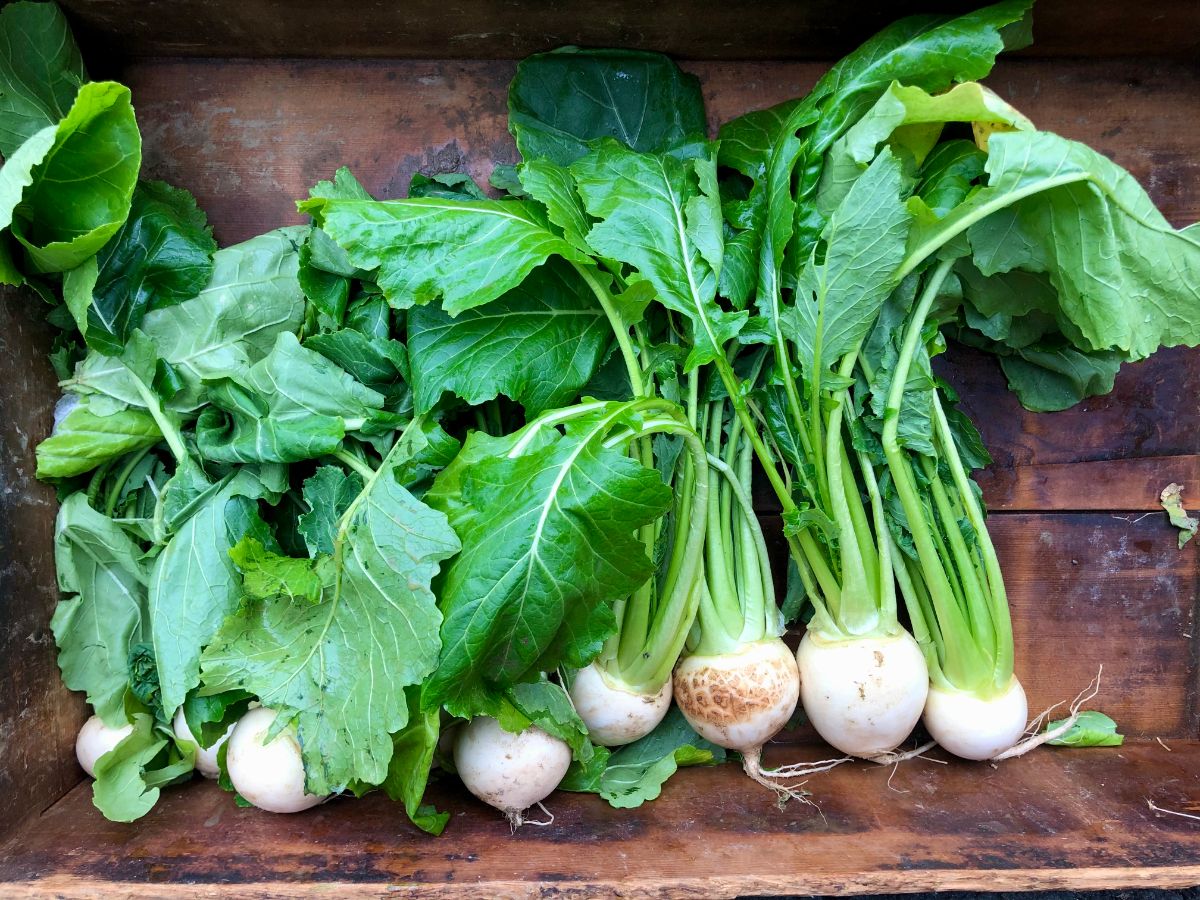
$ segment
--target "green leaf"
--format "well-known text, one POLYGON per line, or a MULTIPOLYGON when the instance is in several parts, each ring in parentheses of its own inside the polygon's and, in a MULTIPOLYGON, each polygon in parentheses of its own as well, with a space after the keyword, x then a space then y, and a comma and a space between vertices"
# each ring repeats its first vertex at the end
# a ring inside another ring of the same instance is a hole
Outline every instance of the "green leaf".
POLYGON ((91 470, 103 463, 132 451, 155 445, 163 438, 153 416, 141 410, 129 409, 106 415, 97 415, 92 411, 88 398, 83 398, 55 428, 50 437, 37 446, 37 477, 41 479, 68 478, 91 470))
POLYGON ((243 588, 248 596, 254 598, 286 597, 293 604, 315 604, 321 601, 326 584, 332 573, 331 561, 327 556, 317 559, 315 565, 312 560, 282 556, 268 550, 259 539, 247 536, 229 550, 229 555, 243 575, 243 588))
POLYGON ((544 158, 564 167, 588 152, 593 139, 614 138, 638 152, 660 152, 706 136, 706 118, 699 83, 694 76, 683 73, 671 60, 661 54, 628 50, 585 50, 567 46, 551 52, 529 56, 520 63, 509 91, 509 128, 525 161, 544 158))
POLYGON ((1123 350, 1133 359, 1144 358, 1161 346, 1200 343, 1200 317, 1193 315, 1200 301, 1200 241, 1172 228, 1137 182, 1125 170, 1084 145, 1044 132, 1014 132, 993 135, 989 143, 989 185, 948 217, 955 220, 986 203, 1010 197, 1016 200, 971 227, 968 233, 977 267, 986 275, 1018 268, 1046 272, 1058 295, 1058 313, 1080 331, 1084 350, 1123 350))
POLYGON ((677 707, 672 706, 663 720, 650 734, 616 751, 609 757, 596 790, 614 808, 635 808, 658 797, 664 784, 680 767, 717 764, 724 761, 726 753, 723 749, 699 737, 692 729, 677 707))
POLYGON ((291 463, 326 455, 337 449, 348 432, 390 430, 402 423, 396 416, 380 411, 385 397, 358 382, 319 353, 303 348, 293 333, 281 332, 272 352, 239 376, 208 383, 210 406, 202 411, 195 427, 199 450, 206 459, 222 462, 272 462, 291 463))
POLYGON ((58 6, 53 3, 16 2, 6 5, 0 13, 0 154, 8 160, 27 139, 48 125, 55 125, 66 116, 81 85, 88 79, 80 53, 71 33, 70 27, 58 6))
POLYGON ((633 532, 658 517, 669 505, 671 493, 658 474, 617 451, 602 447, 603 436, 624 416, 625 404, 613 404, 561 434, 549 431, 519 456, 510 457, 516 438, 495 439, 474 431, 455 462, 440 474, 425 500, 446 512, 464 548, 447 569, 439 599, 443 615, 441 660, 426 689, 426 703, 443 702, 453 714, 468 718, 477 713, 494 711, 502 689, 563 665, 580 668, 593 657, 615 625, 610 603, 636 589, 653 570, 633 532))
POLYGON ((130 681, 129 664, 131 647, 149 636, 146 610, 148 575, 140 547, 116 523, 89 506, 85 492, 78 492, 65 499, 60 507, 55 530, 55 561, 59 589, 70 596, 60 601, 50 622, 59 650, 58 662, 67 687, 85 692, 96 713, 110 725, 124 724, 123 698, 130 681))
POLYGON ((569 170, 544 159, 534 159, 522 164, 519 171, 522 186, 527 195, 545 206, 548 220, 560 229, 564 237, 574 246, 587 250, 586 236, 591 226, 569 170))
POLYGON ((989 89, 976 82, 962 82, 944 93, 931 94, 917 86, 906 86, 894 81, 879 98, 871 110, 846 131, 829 149, 822 173, 816 203, 822 214, 827 215, 841 202, 849 188, 874 158, 880 144, 887 140, 898 157, 922 164, 940 136, 943 124, 951 122, 984 123, 992 128, 1015 129, 1032 129, 1032 123, 1017 110, 989 89))
POLYGON ((449 813, 439 812, 422 802, 439 739, 441 712, 437 709, 422 711, 419 686, 412 686, 405 690, 409 714, 408 722, 404 728, 392 735, 393 750, 386 777, 380 786, 393 801, 403 802, 410 821, 420 829, 435 836, 441 834, 449 818, 449 813))
POLYGON ((475 406, 503 394, 523 405, 529 418, 572 401, 595 374, 612 338, 606 316, 584 283, 565 262, 553 261, 533 271, 523 283, 493 302, 452 317, 434 305, 415 308, 408 314, 408 349, 411 360, 417 413, 428 413, 447 390, 475 406))
POLYGON ((496 711, 499 725, 511 733, 520 733, 533 724, 570 747, 573 759, 572 764, 559 787, 565 790, 587 790, 586 785, 597 784, 609 757, 609 750, 592 744, 587 729, 563 687, 543 677, 536 681, 517 684, 509 688, 496 711))
POLYGON ((605 141, 592 153, 576 161, 571 168, 589 214, 600 220, 586 237, 589 244, 598 254, 629 264, 637 270, 629 281, 648 281, 662 304, 688 318, 692 326, 692 350, 685 367, 689 370, 715 359, 746 323, 747 312, 727 312, 716 303, 716 289, 722 257, 723 239, 712 152, 705 148, 698 157, 681 159, 670 155, 655 156, 636 153, 612 141, 605 141))
POLYGON ((794 304, 781 316, 786 336, 795 344, 801 365, 809 381, 819 379, 844 355, 859 346, 871 328, 883 304, 895 286, 894 271, 903 258, 910 217, 902 198, 903 180, 899 161, 886 148, 851 188, 822 233, 823 257, 818 257, 815 247, 799 278, 794 304))
POLYGON ((230 691, 214 695, 202 696, 197 693, 189 694, 183 705, 186 724, 200 747, 207 749, 216 744, 248 709, 253 699, 252 695, 242 691, 230 691))
POLYGON ((345 370, 361 383, 384 395, 389 409, 407 396, 407 389, 402 379, 408 368, 408 353, 401 341, 366 334, 354 328, 343 328, 336 331, 312 336, 304 342, 305 348, 316 351, 345 370))
POLYGON ((429 197, 456 200, 486 200, 486 196, 468 173, 438 173, 430 177, 417 172, 411 177, 408 194, 408 198, 429 197))
POLYGON ((303 497, 309 511, 298 518, 298 529, 303 536, 311 557, 315 557, 320 553, 333 553, 340 520, 363 488, 362 478, 356 473, 347 473, 334 466, 323 466, 304 482, 303 497))
POLYGON ((918 183, 916 194, 921 197, 936 218, 941 218, 966 198, 975 184, 984 173, 987 155, 972 142, 964 139, 940 142, 927 157, 918 173, 918 183))
POLYGON ((146 311, 172 306, 195 296, 209 282, 215 245, 205 214, 198 209, 192 194, 162 182, 140 182, 134 192, 129 218, 97 256, 99 270, 84 332, 89 345, 107 354, 119 355, 132 329, 140 326, 146 311))
POLYGON ((1018 348, 1001 356, 1000 363, 1010 388, 1024 407, 1036 412, 1050 412, 1066 409, 1089 397, 1107 394, 1112 391, 1120 366, 1128 359, 1123 353, 1107 351, 1084 352, 1070 346, 1044 346, 1035 344, 1018 348))
POLYGON ((453 315, 495 299, 518 285, 536 267, 555 254, 579 263, 588 261, 564 239, 552 231, 539 205, 522 201, 492 200, 465 202, 429 198, 381 202, 329 200, 310 200, 300 206, 319 219, 324 230, 346 251, 354 264, 366 270, 377 270, 378 285, 392 306, 401 309, 443 298, 444 311, 453 315))
POLYGON ((372 200, 371 196, 353 174, 348 167, 342 166, 337 169, 332 180, 325 180, 319 181, 309 190, 309 197, 315 199, 333 199, 372 200))
POLYGON ((1160 503, 1168 515, 1170 524, 1179 530, 1178 541, 1178 547, 1181 551, 1187 543, 1195 536, 1200 526, 1200 519, 1187 515, 1182 499, 1183 484, 1173 483, 1163 489, 1160 495, 1160 503))
MULTIPOLYGON (((156 347, 158 355, 176 371, 183 385, 167 405, 180 412, 192 411, 204 402, 204 381, 237 375, 272 351, 279 333, 296 331, 304 315, 304 296, 297 280, 298 243, 305 229, 293 227, 273 231, 234 246, 217 251, 213 258, 213 272, 207 285, 196 297, 174 306, 147 313, 140 328, 156 347)), ((65 386, 79 393, 101 395, 122 406, 145 406, 129 372, 118 359, 92 352, 65 386)))
MULTIPOLYGON (((24 245, 34 272, 61 272, 72 268, 101 249, 127 218, 141 160, 141 139, 135 121, 128 88, 112 82, 90 82, 81 87, 68 114, 55 127, 53 142, 31 171, 31 183, 23 191, 12 217, 12 233, 24 245)), ((42 131, 29 138, 38 146, 45 145, 42 131)), ((11 197, 4 191, 5 207, 11 197)), ((17 169, 24 170, 25 159, 17 169)))
MULTIPOLYGON (((237 613, 226 620, 203 654, 205 692, 244 688, 296 723, 310 792, 328 793, 357 779, 375 785, 385 780, 393 748, 391 735, 404 728, 409 718, 404 688, 421 683, 437 663, 439 615, 430 586, 441 562, 458 551, 459 544, 445 517, 414 498, 397 480, 397 470, 421 448, 425 433, 411 429, 343 515, 333 553, 305 563, 323 584, 319 603, 294 603, 287 591, 248 596, 237 613)), ((266 556, 247 563, 247 590, 264 584, 250 579, 251 570, 270 565, 277 576, 281 570, 266 556)))
POLYGON ((93 789, 93 804, 111 821, 130 822, 146 814, 157 802, 161 787, 186 777, 194 767, 194 755, 172 760, 168 751, 170 741, 155 730, 152 716, 139 713, 133 716, 133 731, 112 750, 101 756, 96 762, 93 789))
POLYGON ((238 497, 259 497, 269 492, 269 473, 248 467, 239 470, 221 489, 200 506, 193 516, 184 522, 154 561, 149 589, 149 605, 153 638, 165 711, 172 715, 192 688, 199 684, 200 649, 210 642, 224 618, 236 609, 241 593, 241 578, 228 552, 243 536, 229 525, 238 497))
MULTIPOLYGON (((1117 723, 1110 717, 1102 713, 1088 710, 1080 712, 1074 725, 1063 735, 1046 743, 1052 746, 1090 747, 1121 746, 1125 737, 1117 732, 1117 723)), ((1045 727, 1045 731, 1049 732, 1065 723, 1066 719, 1050 722, 1045 727)))

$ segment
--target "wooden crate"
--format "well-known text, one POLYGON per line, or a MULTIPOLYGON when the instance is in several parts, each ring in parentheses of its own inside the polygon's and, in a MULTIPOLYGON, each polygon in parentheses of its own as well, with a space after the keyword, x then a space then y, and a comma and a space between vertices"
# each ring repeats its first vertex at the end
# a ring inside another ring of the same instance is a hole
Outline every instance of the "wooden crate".
MULTIPOLYGON (((841 767, 809 784, 820 809, 793 804, 783 810, 732 766, 681 773, 651 805, 617 812, 595 797, 553 796, 554 825, 516 832, 449 779, 433 788, 434 800, 455 813, 442 839, 429 838, 409 826, 398 808, 379 797, 333 803, 291 818, 238 808, 209 782, 170 790, 150 816, 130 826, 106 822, 94 808, 71 747, 85 707, 59 680, 48 622, 57 597, 52 567, 53 491, 33 480, 33 447, 48 431, 56 386, 45 356, 50 339, 39 300, 10 292, 0 308, 0 548, 0 896, 154 897, 159 896, 691 896, 972 889, 1175 887, 1200 884, 1200 821, 1153 811, 1152 807, 1200 815, 1200 636, 1196 635, 1200 556, 1195 545, 1180 553, 1156 501, 1163 484, 1182 481, 1193 504, 1200 498, 1200 352, 1175 349, 1123 370, 1114 393, 1053 416, 1026 413, 1007 392, 995 363, 958 348, 941 365, 981 427, 997 462, 982 478, 1013 605, 1020 674, 1035 709, 1073 696, 1104 665, 1103 707, 1131 738, 1122 749, 1042 751, 1000 766, 916 761, 892 771, 864 763, 841 767)), ((401 196, 412 173, 465 169, 479 178, 516 155, 505 128, 505 90, 518 56, 564 43, 639 46, 671 51, 701 78, 714 122, 805 92, 835 56, 904 11, 969 9, 971 2, 860 3, 706 0, 476 3, 420 0, 405 4, 174 0, 64 0, 95 75, 130 83, 145 141, 145 171, 193 190, 224 245, 297 218, 292 201, 344 163, 379 197, 401 196)), ((1200 4, 1190 0, 1146 4, 1040 0, 1036 47, 1001 63, 988 83, 1043 126, 1092 144, 1132 171, 1176 226, 1200 220, 1200 4)), ((816 758, 823 751, 800 732, 771 746, 767 762, 816 758)))

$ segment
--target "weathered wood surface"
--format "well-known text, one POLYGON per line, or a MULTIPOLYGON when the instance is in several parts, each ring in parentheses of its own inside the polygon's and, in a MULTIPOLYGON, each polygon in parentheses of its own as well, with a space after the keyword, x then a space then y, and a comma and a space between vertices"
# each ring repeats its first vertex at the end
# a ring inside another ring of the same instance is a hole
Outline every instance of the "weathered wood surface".
POLYGON ((80 773, 73 754, 73 737, 83 719, 83 703, 61 683, 49 621, 57 598, 52 546, 56 503, 53 489, 35 481, 34 447, 49 430, 57 383, 44 354, 51 329, 40 321, 44 309, 25 309, 26 304, 43 305, 35 296, 0 287, 0 359, 5 360, 0 385, 0 797, 4 798, 0 821, 0 838, 28 816, 49 807, 77 782, 80 773))
MULTIPOLYGON (((1161 514, 1136 512, 1121 514, 1004 513, 992 516, 988 525, 1005 575, 1017 650, 1016 671, 1027 692, 1031 715, 1062 701, 1070 702, 1103 669, 1100 694, 1088 705, 1112 715, 1128 735, 1151 739, 1200 738, 1200 722, 1197 718, 1197 597, 1200 593, 1200 571, 1193 546, 1180 553, 1175 533, 1161 514)), ((779 518, 763 520, 775 564, 777 589, 783 591, 786 554, 779 518)), ((812 739, 811 733, 802 729, 788 739, 812 739)))
MULTIPOLYGON (((509 61, 170 61, 135 62, 118 74, 130 85, 145 141, 146 173, 190 188, 210 217, 222 244, 242 240, 270 227, 302 221, 293 205, 318 180, 329 177, 338 165, 348 165, 371 192, 382 198, 403 197, 412 174, 466 170, 483 182, 496 162, 515 162, 517 153, 506 130, 506 90, 516 65, 509 61)), ((988 83, 1042 126, 1093 145, 1133 172, 1176 226, 1200 219, 1200 66, 1188 61, 1086 60, 1002 60, 988 83)), ((702 79, 712 125, 805 93, 828 66, 824 63, 711 62, 686 65, 702 79)))
MULTIPOLYGON (((687 58, 834 59, 900 16, 911 13, 971 11, 982 4, 977 0, 866 0, 850 4, 827 0, 659 0, 653 4, 631 0, 507 0, 501 2, 345 0, 335 6, 315 0, 294 0, 285 6, 271 0, 62 0, 75 23, 84 26, 97 50, 147 56, 512 58, 570 43, 583 46, 625 46, 664 51, 687 58)), ((1035 10, 1036 54, 1060 56, 1122 56, 1172 53, 1181 55, 1200 51, 1200 8, 1190 0, 1158 0, 1152 8, 1126 3, 1093 3, 1086 0, 1040 0, 1035 10)))
MULTIPOLYGON (((1164 808, 1194 812, 1200 795, 1200 744, 1179 742, 1166 749, 1155 743, 1096 750, 1046 750, 996 767, 955 761, 943 766, 920 760, 892 769, 857 762, 811 779, 807 785, 820 809, 793 803, 781 811, 768 792, 746 779, 735 766, 692 770, 668 783, 658 801, 633 810, 613 810, 596 797, 556 794, 547 801, 556 818, 551 826, 510 831, 502 815, 467 796, 452 778, 432 789, 434 801, 455 813, 442 839, 416 833, 396 806, 377 794, 360 801, 337 801, 299 816, 279 816, 237 807, 210 782, 170 792, 145 819, 130 825, 109 823, 91 806, 89 785, 82 785, 0 852, 0 892, 7 898, 60 896, 146 898, 162 895, 217 898, 418 896, 429 897, 717 897, 968 889, 976 890, 1089 889, 1144 886, 1179 887, 1200 883, 1200 822, 1150 811, 1147 799, 1164 808)), ((817 757, 796 748, 777 748, 768 755, 770 763, 817 757)))

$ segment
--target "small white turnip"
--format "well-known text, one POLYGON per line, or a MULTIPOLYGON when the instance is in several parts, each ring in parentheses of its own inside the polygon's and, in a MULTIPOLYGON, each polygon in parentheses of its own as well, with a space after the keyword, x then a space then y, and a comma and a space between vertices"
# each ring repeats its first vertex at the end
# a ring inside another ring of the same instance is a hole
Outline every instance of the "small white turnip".
POLYGON ((918 644, 905 630, 892 635, 836 640, 829 640, 811 631, 804 636, 797 651, 803 708, 810 721, 824 740, 843 753, 868 759, 892 751, 910 735, 924 708, 929 687, 927 666, 918 644))
POLYGON ((570 695, 576 711, 586 726, 592 741, 602 746, 613 747, 630 743, 652 732, 667 714, 672 698, 671 681, 666 682, 655 694, 640 693, 620 683, 594 664, 577 672, 570 689, 570 695))
POLYGON ((534 725, 515 735, 504 730, 494 717, 479 716, 459 728, 454 747, 454 764, 463 783, 474 796, 505 813, 514 827, 523 824, 523 812, 551 794, 568 771, 572 758, 570 747, 564 742, 534 725))
POLYGON ((217 757, 219 749, 225 742, 236 726, 236 723, 231 724, 224 734, 209 748, 201 747, 189 727, 182 707, 180 707, 173 720, 173 731, 178 740, 190 742, 196 746, 195 769, 204 777, 212 779, 218 778, 219 772, 217 757))
POLYGON ((95 776, 95 766, 100 757, 113 749, 134 730, 131 723, 116 728, 106 725, 98 715, 92 715, 84 724, 78 733, 75 748, 77 758, 81 766, 91 778, 95 776))
POLYGON ((969 760, 987 760, 1017 744, 1025 731, 1028 719, 1027 699, 1021 684, 1014 676, 1007 689, 998 695, 985 698, 970 692, 931 687, 924 710, 923 721, 932 738, 950 753, 969 760))
POLYGON ((799 676, 795 658, 781 639, 772 638, 742 645, 736 652, 717 656, 689 656, 681 660, 674 673, 674 691, 677 704, 692 728, 703 738, 728 749, 743 751, 759 748, 785 725, 794 711, 799 695, 799 676))
POLYGON ((229 737, 226 764, 229 777, 238 793, 256 807, 270 812, 283 813, 299 812, 321 803, 325 797, 305 793, 305 776, 300 748, 294 727, 289 725, 268 743, 263 743, 277 716, 276 711, 265 706, 248 711, 240 718, 229 737))

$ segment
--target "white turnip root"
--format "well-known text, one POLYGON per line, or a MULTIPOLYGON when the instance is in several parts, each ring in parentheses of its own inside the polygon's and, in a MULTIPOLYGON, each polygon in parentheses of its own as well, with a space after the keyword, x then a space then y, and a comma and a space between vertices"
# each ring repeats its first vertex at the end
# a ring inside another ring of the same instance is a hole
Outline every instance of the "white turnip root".
POLYGON ((226 766, 230 779, 238 793, 256 807, 270 812, 281 813, 299 812, 321 803, 325 798, 305 792, 305 775, 299 743, 294 727, 289 725, 270 742, 263 743, 278 714, 274 709, 260 707, 248 711, 239 719, 228 739, 226 766))
POLYGON ((113 749, 134 730, 131 723, 116 728, 106 725, 99 716, 92 715, 84 724, 78 733, 75 748, 78 761, 89 776, 95 777, 95 766, 100 757, 113 749))
POLYGON ((1028 714, 1026 695, 1019 681, 1013 677, 1007 690, 996 696, 983 698, 973 693, 932 686, 924 710, 923 721, 932 738, 950 753, 968 760, 987 760, 1017 744, 1026 729, 1028 714))
POLYGON ((224 734, 209 748, 201 747, 189 727, 182 707, 180 707, 173 720, 173 731, 178 740, 190 742, 196 746, 195 769, 203 776, 210 779, 216 779, 219 775, 217 756, 219 749, 225 742, 236 726, 236 723, 231 724, 224 734))
POLYGON ((606 747, 614 747, 630 743, 652 732, 667 714, 672 697, 671 681, 666 682, 655 694, 641 693, 621 683, 593 664, 577 672, 570 689, 570 695, 576 711, 586 726, 593 742, 606 747))
POLYGON ((762 746, 787 723, 795 710, 800 690, 799 674, 795 657, 780 638, 768 638, 742 645, 733 653, 712 656, 692 655, 681 660, 674 673, 674 695, 682 713, 694 730, 708 741, 741 754, 744 770, 749 777, 776 792, 781 802, 789 798, 804 800, 804 795, 781 781, 825 771, 846 760, 831 760, 787 766, 772 770, 761 769, 762 746))
POLYGON ((459 729, 454 746, 454 764, 463 783, 474 796, 505 813, 514 828, 525 822, 523 812, 546 798, 558 786, 571 764, 571 750, 565 742, 533 725, 516 734, 505 731, 495 719, 487 716, 478 716, 459 729))
POLYGON ((800 693, 805 713, 823 739, 845 754, 868 759, 892 751, 908 737, 924 709, 929 687, 929 677, 925 660, 917 643, 905 630, 892 635, 830 641, 811 631, 804 636, 796 653, 800 674, 800 693))

